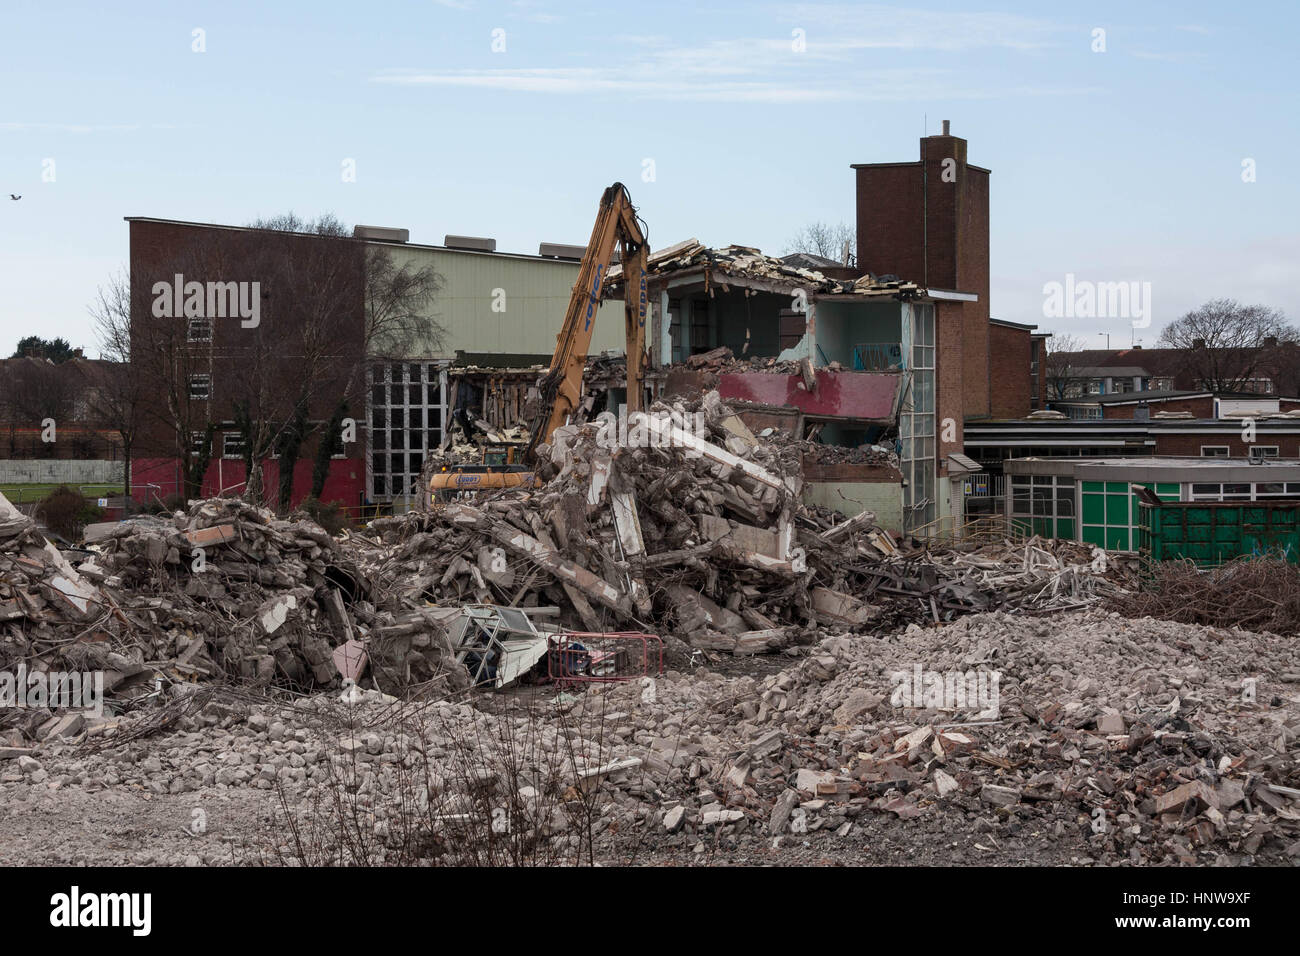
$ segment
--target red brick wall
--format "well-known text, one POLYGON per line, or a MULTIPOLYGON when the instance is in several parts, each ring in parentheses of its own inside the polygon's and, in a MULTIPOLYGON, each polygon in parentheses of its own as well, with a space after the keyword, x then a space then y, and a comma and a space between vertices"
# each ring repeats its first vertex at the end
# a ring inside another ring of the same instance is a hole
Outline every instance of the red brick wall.
MULTIPOLYGON (((948 328, 940 334, 940 353, 962 368, 959 382, 941 371, 939 379, 961 395, 961 405, 944 413, 956 418, 990 416, 989 259, 989 171, 967 166, 967 143, 963 138, 938 135, 920 139, 921 163, 874 164, 857 168, 857 226, 859 267, 876 275, 893 274, 931 288, 976 293, 978 302, 945 304, 948 321, 961 326, 960 334, 948 328), (955 181, 945 181, 945 158, 954 160, 955 181)), ((1028 376, 1027 364, 1020 377, 1028 376)))
POLYGON ((994 418, 1024 418, 1030 413, 1030 390, 1031 337, 1030 331, 989 324, 989 358, 988 373, 991 413, 994 418))
MULTIPOLYGON (((307 394, 311 421, 327 419, 350 378, 352 383, 352 412, 359 420, 364 406, 363 378, 354 367, 363 353, 364 303, 364 247, 348 239, 258 232, 210 226, 136 220, 130 223, 130 260, 133 343, 162 342, 176 353, 165 362, 147 357, 131 365, 158 393, 160 402, 174 390, 186 404, 186 420, 231 421, 235 398, 251 402, 268 419, 283 420, 299 395, 307 394), (214 319, 212 344, 187 344, 184 317, 158 318, 153 315, 154 282, 171 282, 178 272, 188 281, 258 281, 261 294, 260 324, 244 329, 239 318, 214 319), (304 382, 304 329, 308 321, 316 322, 319 349, 337 359, 316 361, 321 373, 304 382), (197 371, 210 373, 212 400, 195 403, 188 400, 188 374, 197 371), (307 288, 329 289, 332 313, 324 318, 306 314, 313 306, 307 288)), ((149 418, 138 443, 140 452, 166 458, 176 453, 176 436, 167 428, 171 418, 161 415, 149 418)), ((315 442, 309 442, 302 454, 310 458, 315 442)), ((157 353, 157 349, 133 348, 133 352, 157 353)))
POLYGON ((921 167, 918 162, 858 167, 856 204, 858 265, 861 270, 877 275, 894 275, 917 282, 922 281, 921 253, 923 238, 921 167))
MULTIPOLYGON (((994 415, 991 397, 991 362, 993 354, 990 335, 989 172, 965 165, 966 142, 957 140, 961 145, 960 154, 958 226, 956 253, 958 268, 954 288, 960 291, 977 293, 978 302, 965 304, 966 336, 964 359, 966 410, 967 415, 994 415)), ((1028 353, 1026 345, 1025 362, 1017 373, 1024 379, 1028 373, 1028 353)))
POLYGON ((953 452, 961 452, 964 444, 963 429, 964 409, 962 352, 965 332, 962 303, 941 302, 936 304, 937 363, 936 374, 937 394, 936 398, 938 454, 941 458, 953 452), (955 442, 943 442, 945 429, 944 422, 950 419, 955 423, 955 442))

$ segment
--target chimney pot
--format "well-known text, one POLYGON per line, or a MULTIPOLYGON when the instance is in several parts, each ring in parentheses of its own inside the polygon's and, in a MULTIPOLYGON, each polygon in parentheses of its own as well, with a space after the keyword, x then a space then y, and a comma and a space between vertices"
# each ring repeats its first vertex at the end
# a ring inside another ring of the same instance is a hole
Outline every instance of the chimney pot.
POLYGON ((942 121, 942 135, 946 136, 950 135, 949 131, 950 129, 950 121, 946 119, 942 121))

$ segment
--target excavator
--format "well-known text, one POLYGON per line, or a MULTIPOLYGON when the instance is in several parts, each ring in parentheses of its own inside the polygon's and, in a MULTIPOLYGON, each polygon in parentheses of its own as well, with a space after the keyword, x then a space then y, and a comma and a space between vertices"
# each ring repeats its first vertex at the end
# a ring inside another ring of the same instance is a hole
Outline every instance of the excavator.
POLYGON ((430 479, 431 501, 436 504, 458 493, 531 485, 537 447, 549 441, 555 429, 567 423, 582 399, 584 370, 605 280, 617 246, 620 252, 625 292, 627 407, 629 413, 643 410, 647 297, 646 268, 648 250, 644 223, 638 219, 626 187, 616 182, 603 192, 593 230, 584 254, 549 369, 538 382, 540 401, 519 463, 500 449, 484 447, 482 464, 445 466, 430 479))

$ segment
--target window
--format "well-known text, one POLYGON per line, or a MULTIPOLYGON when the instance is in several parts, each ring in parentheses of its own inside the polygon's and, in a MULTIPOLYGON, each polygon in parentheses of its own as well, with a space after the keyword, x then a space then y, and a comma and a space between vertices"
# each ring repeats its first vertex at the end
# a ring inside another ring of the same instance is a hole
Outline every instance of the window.
POLYGON ((1300 497, 1300 483, 1292 482, 1268 481, 1270 482, 1246 483, 1196 483, 1191 486, 1190 501, 1237 501, 1300 497))
POLYGON ((1030 398, 1031 410, 1038 409, 1039 405, 1039 372, 1040 356, 1043 343, 1041 339, 1031 339, 1030 388, 1030 398))
POLYGON ((1210 458, 1225 458, 1229 457, 1229 446, 1223 445, 1209 445, 1207 446, 1200 446, 1200 453, 1201 457, 1210 458))
POLYGON ((910 354, 911 381, 900 419, 900 436, 902 440, 902 472, 907 483, 904 489, 904 531, 914 531, 933 521, 937 510, 937 496, 935 466, 936 448, 935 393, 935 335, 933 306, 926 304, 904 304, 902 318, 909 342, 904 343, 906 354, 910 354))
POLYGON ((213 337, 213 323, 210 317, 192 317, 188 320, 187 329, 187 342, 211 342, 213 337))
POLYGON ((1074 540, 1076 535, 1075 512, 1075 482, 1073 478, 1053 476, 1018 476, 1010 476, 1012 496, 1011 518, 1013 526, 1025 533, 1074 540))
POLYGON ((194 401, 208 401, 211 397, 211 375, 207 373, 196 373, 189 376, 189 398, 194 401))
POLYGON ((193 431, 191 434, 191 443, 190 456, 200 456, 206 449, 206 433, 202 431, 193 431))
POLYGON ((1263 446, 1257 445, 1251 447, 1249 451, 1250 457, 1254 459, 1275 458, 1279 457, 1279 450, 1278 446, 1263 446))
POLYGON ((222 457, 226 459, 242 459, 244 455, 245 444, 242 435, 238 432, 223 432, 222 435, 223 442, 222 457))
POLYGON ((445 374, 437 363, 374 364, 368 371, 370 397, 368 419, 371 425, 366 437, 369 466, 368 486, 372 500, 386 501, 416 494, 415 486, 427 451, 438 447, 443 438, 442 425, 445 413, 445 374))

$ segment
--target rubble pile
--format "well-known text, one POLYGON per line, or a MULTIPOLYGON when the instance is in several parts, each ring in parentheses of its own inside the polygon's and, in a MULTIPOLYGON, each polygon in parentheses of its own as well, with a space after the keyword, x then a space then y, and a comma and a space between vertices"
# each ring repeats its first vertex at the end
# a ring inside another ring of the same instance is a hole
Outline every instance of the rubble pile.
POLYGON ((49 670, 72 671, 103 670, 106 684, 114 684, 143 669, 140 650, 122 645, 120 638, 126 629, 126 619, 109 596, 89 582, 37 529, 35 523, 0 494, 0 672, 8 677, 3 689, 5 706, 0 713, 0 726, 30 735, 52 715, 43 705, 30 709, 13 706, 22 691, 16 685, 29 674, 49 670))
POLYGON ((750 745, 714 776, 731 787, 715 788, 718 799, 759 812, 772 808, 774 823, 796 805, 812 812, 807 825, 842 826, 854 806, 907 818, 945 803, 998 821, 1036 819, 1035 827, 1082 829, 1101 853, 1141 861, 1189 862, 1210 843, 1252 855, 1266 838, 1278 836, 1293 853, 1300 835, 1295 747, 1300 718, 1291 684, 1300 679, 1300 651, 1287 639, 1094 613, 1042 620, 997 614, 969 617, 942 629, 913 627, 871 645, 835 637, 822 642, 799 666, 736 691, 733 701, 715 705, 750 745))
MULTIPOLYGON (((1094 860, 1140 863, 1195 863, 1223 854, 1240 863, 1266 851, 1275 859, 1300 856, 1300 771, 1295 758, 1300 709, 1293 685, 1300 680, 1300 652, 1291 641, 1272 635, 1194 627, 1091 611, 1046 620, 984 613, 943 628, 913 626, 882 641, 826 638, 800 663, 770 677, 728 679, 702 672, 640 685, 613 685, 566 706, 565 725, 581 731, 554 744, 577 750, 606 779, 605 824, 613 831, 647 827, 692 841, 723 828, 776 836, 827 831, 844 837, 864 814, 909 819, 928 814, 950 815, 990 834, 990 858, 999 840, 1026 830, 1079 841, 1094 860)), ((517 731, 537 738, 539 729, 520 719, 517 731)))
POLYGON ((303 698, 290 707, 209 702, 155 737, 91 754, 65 742, 0 766, 0 785, 31 789, 128 787, 159 794, 279 788, 304 815, 344 800, 342 813, 372 829, 375 848, 416 828, 432 834, 429 846, 459 846, 506 814, 509 832, 569 846, 584 832, 595 833, 601 858, 620 859, 633 847, 688 850, 752 835, 768 847, 843 844, 855 833, 898 821, 894 836, 930 861, 1023 862, 1023 853, 1054 862, 1156 865, 1279 863, 1300 856, 1300 771, 1295 758, 1300 722, 1300 649, 1280 636, 1122 617, 1093 610, 1044 619, 999 613, 971 615, 947 627, 912 626, 883 639, 826 638, 801 660, 768 677, 728 677, 702 669, 548 698, 446 699, 406 707, 375 691, 303 698))
POLYGON ((862 579, 854 593, 863 598, 891 597, 914 600, 935 623, 952 620, 956 614, 1005 609, 1023 613, 1041 613, 1080 609, 1102 601, 1124 599, 1135 576, 1099 547, 1058 539, 1044 540, 1036 536, 1019 544, 1001 540, 993 543, 941 549, 894 550, 876 565, 856 565, 853 569, 862 579))
MULTIPOLYGON (((779 258, 766 255, 756 248, 733 245, 711 249, 693 238, 651 253, 647 260, 647 269, 652 274, 662 274, 695 269, 718 274, 715 281, 722 283, 728 273, 769 280, 803 288, 807 291, 828 294, 872 293, 899 297, 916 296, 920 290, 916 283, 900 280, 894 276, 876 276, 868 274, 854 280, 829 278, 822 272, 787 263, 779 258)), ((623 274, 621 265, 615 264, 608 271, 606 281, 614 286, 620 282, 623 274)))
POLYGON ((131 635, 144 644, 147 659, 190 679, 227 675, 257 684, 278 681, 302 688, 330 682, 338 675, 332 656, 334 647, 353 638, 354 616, 374 624, 373 610, 365 600, 364 587, 334 538, 310 520, 284 520, 235 498, 194 502, 187 513, 88 527, 85 541, 98 552, 80 564, 79 573, 115 597, 133 625, 131 635))
POLYGON ((874 443, 851 447, 825 444, 813 441, 804 441, 803 446, 803 458, 805 462, 818 465, 856 464, 889 465, 899 468, 899 459, 895 442, 887 439, 880 443, 874 443))
POLYGON ((950 620, 957 614, 1001 608, 1048 610, 1084 606, 1121 590, 1105 580, 1105 553, 1060 542, 1035 541, 1012 548, 932 553, 904 546, 876 526, 868 511, 851 518, 800 502, 802 461, 811 443, 776 435, 757 439, 732 408, 710 391, 697 406, 657 404, 647 415, 620 422, 611 415, 557 429, 550 444, 539 447, 537 490, 512 490, 424 513, 372 522, 373 548, 358 555, 368 580, 391 582, 407 603, 490 603, 559 609, 561 625, 585 631, 645 630, 682 639, 693 649, 741 655, 774 651, 816 640, 822 630, 867 632, 901 620, 950 620))
MULTIPOLYGON (((194 502, 187 513, 88 526, 86 552, 73 554, 76 566, 44 540, 30 520, 0 498, 0 621, 0 671, 104 673, 104 691, 119 701, 151 692, 156 679, 185 682, 229 679, 255 685, 274 684, 298 690, 337 685, 348 658, 367 660, 377 686, 393 692, 438 678, 440 690, 464 688, 468 683, 461 668, 450 668, 445 629, 424 610, 393 601, 378 607, 371 599, 370 585, 338 541, 309 519, 283 520, 234 498, 194 502)), ((27 736, 51 713, 42 706, 17 715, 27 736)))
MULTIPOLYGON (((570 626, 591 631, 674 624, 698 647, 763 650, 784 646, 813 616, 806 585, 807 553, 854 548, 854 532, 869 521, 844 522, 844 517, 798 504, 798 452, 762 445, 714 393, 701 407, 705 437, 690 447, 670 443, 673 434, 693 439, 702 422, 681 408, 656 407, 657 437, 627 442, 612 417, 559 429, 540 453, 538 492, 508 492, 426 514, 376 521, 369 527, 387 547, 361 560, 367 568, 385 568, 407 597, 449 603, 472 601, 561 607, 570 626), (823 535, 841 525, 833 539, 823 535)), ((814 557, 830 578, 831 556, 814 557)))

